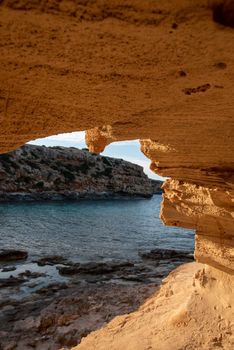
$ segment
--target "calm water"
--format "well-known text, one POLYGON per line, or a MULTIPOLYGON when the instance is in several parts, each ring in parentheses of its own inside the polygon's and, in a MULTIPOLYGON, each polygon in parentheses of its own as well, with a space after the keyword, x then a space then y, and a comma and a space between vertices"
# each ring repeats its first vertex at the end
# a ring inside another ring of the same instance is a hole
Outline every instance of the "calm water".
POLYGON ((73 202, 33 203, 0 204, 0 248, 11 248, 24 249, 29 251, 31 261, 36 257, 55 254, 64 256, 75 262, 82 261, 113 259, 137 259, 139 250, 149 250, 156 247, 192 250, 194 245, 194 235, 192 231, 163 226, 159 218, 161 196, 157 195, 149 200, 106 200, 73 202))

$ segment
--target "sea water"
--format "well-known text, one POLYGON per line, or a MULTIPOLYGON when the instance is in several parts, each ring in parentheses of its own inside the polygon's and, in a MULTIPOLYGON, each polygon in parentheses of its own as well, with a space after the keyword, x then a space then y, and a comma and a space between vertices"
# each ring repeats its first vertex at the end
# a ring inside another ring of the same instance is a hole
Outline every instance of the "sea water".
POLYGON ((120 260, 124 259, 137 260, 139 251, 148 251, 155 248, 185 250, 193 251, 194 245, 194 232, 178 228, 164 226, 159 218, 161 195, 156 195, 149 199, 84 200, 73 202, 58 202, 4 203, 0 204, 0 248, 7 248, 27 250, 29 254, 29 261, 41 257, 51 255, 60 255, 74 262, 101 261, 112 259, 120 260))

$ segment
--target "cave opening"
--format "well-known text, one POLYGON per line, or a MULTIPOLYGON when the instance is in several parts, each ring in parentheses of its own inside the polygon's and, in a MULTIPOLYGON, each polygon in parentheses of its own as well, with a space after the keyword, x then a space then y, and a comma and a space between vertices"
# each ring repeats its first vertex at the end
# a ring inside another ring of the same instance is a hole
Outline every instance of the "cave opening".
MULTIPOLYGON (((106 156, 123 159, 139 165, 143 167, 145 172, 150 178, 163 181, 165 180, 165 177, 160 176, 150 170, 150 160, 140 151, 140 147, 139 140, 130 140, 126 141, 114 142, 108 145, 102 153, 101 151, 101 155, 106 156)), ((78 132, 65 133, 59 134, 37 139, 29 142, 28 144, 37 145, 44 145, 48 147, 58 146, 69 147, 75 147, 81 149, 88 149, 85 140, 85 132, 80 131, 78 132)))
MULTIPOLYGON (((100 155, 88 152, 84 142, 84 132, 58 135, 32 141, 18 150, 0 156, 0 168, 5 180, 1 182, 1 192, 8 192, 7 200, 0 203, 0 233, 2 248, 0 252, 0 307, 6 310, 18 301, 14 315, 8 312, 0 314, 1 331, 6 333, 10 339, 17 338, 17 342, 26 349, 32 338, 47 333, 46 344, 57 350, 62 346, 75 346, 84 335, 83 328, 88 319, 87 334, 117 315, 136 310, 145 299, 157 291, 162 280, 175 268, 182 264, 193 260, 194 240, 194 232, 185 229, 164 226, 159 218, 162 192, 150 192, 151 181, 161 186, 160 180, 165 180, 149 171, 149 161, 140 151, 140 145, 138 140, 122 142, 110 145, 100 155), (69 332, 63 335, 60 327, 66 325, 68 319, 70 325, 69 332), (73 307, 73 311, 63 305, 67 300, 73 307), (80 198, 74 196, 74 191, 83 191, 80 198), (80 329, 77 325, 78 316, 82 319, 80 329), (13 327, 18 327, 17 337, 14 336, 13 327), (83 313, 78 310, 83 307, 89 311, 83 313), (100 316, 100 322, 95 321, 96 314, 100 316), (88 196, 84 195, 88 187, 90 192, 88 196), (20 328, 20 322, 24 322, 24 329, 20 328), (26 335, 28 327, 31 331, 30 335, 26 335), (108 189, 113 192, 107 196, 108 189), (100 194, 94 193, 95 188, 100 194), (100 303, 105 306, 100 308, 100 303), (28 307, 28 303, 34 308, 28 307)), ((35 344, 42 346, 44 341, 40 338, 35 344)))
POLYGON ((78 133, 62 134, 32 141, 15 151, 0 156, 1 189, 0 218, 0 234, 3 250, 0 250, 0 307, 17 302, 17 308, 12 319, 11 313, 0 313, 1 330, 24 348, 36 338, 36 345, 42 348, 44 339, 40 338, 46 331, 46 345, 58 350, 61 346, 76 346, 84 336, 118 315, 135 311, 149 297, 157 293, 162 280, 174 269, 187 262, 193 262, 194 240, 194 231, 163 225, 159 217, 162 198, 161 180, 166 180, 149 171, 150 161, 140 151, 139 140, 119 142, 110 145, 100 154, 90 153, 85 145, 83 132, 78 133), (62 329, 69 321, 69 329, 64 336, 62 329), (18 328, 21 322, 25 323, 23 329, 18 328), (15 326, 18 330, 17 335, 13 337, 15 326))
MULTIPOLYGON (((160 219, 160 208, 162 197, 161 185, 164 178, 157 175, 150 170, 150 161, 140 150, 139 140, 116 142, 107 146, 100 155, 89 153, 86 147, 84 131, 56 135, 31 141, 20 150, 7 164, 9 168, 9 181, 6 180, 5 188, 9 195, 9 199, 13 199, 11 205, 1 204, 1 230, 7 248, 12 248, 7 240, 8 236, 16 236, 17 244, 19 248, 28 250, 31 243, 32 255, 59 255, 61 249, 67 259, 73 259, 77 262, 82 261, 103 261, 110 259, 124 260, 126 257, 130 259, 138 259, 141 253, 151 249, 166 249, 188 251, 192 253, 194 249, 194 235, 192 231, 176 227, 165 227, 160 219), (155 181, 157 187, 155 193, 149 191, 149 181, 155 181), (11 165, 14 161, 19 168, 12 170, 18 175, 12 178, 11 165), (14 197, 9 194, 10 191, 15 192, 16 206, 14 206, 14 197), (15 182, 16 188, 11 189, 10 181, 15 182), (81 192, 80 196, 75 196, 73 192, 81 192), (28 231, 36 233, 28 237, 28 231), (10 221, 14 216, 14 222, 10 221)), ((3 160, 1 166, 5 170, 5 164, 3 160)))

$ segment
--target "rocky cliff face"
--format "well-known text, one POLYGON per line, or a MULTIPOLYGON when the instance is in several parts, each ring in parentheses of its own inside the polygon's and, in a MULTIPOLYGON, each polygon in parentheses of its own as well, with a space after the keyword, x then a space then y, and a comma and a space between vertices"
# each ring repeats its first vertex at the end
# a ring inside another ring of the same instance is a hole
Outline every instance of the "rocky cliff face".
POLYGON ((29 145, 25 145, 16 151, 6 154, 0 156, 0 200, 11 199, 57 199, 68 198, 72 199, 81 198, 91 198, 121 196, 125 195, 151 197, 155 192, 160 193, 161 182, 149 179, 144 173, 142 167, 120 159, 111 158, 89 153, 87 150, 81 150, 74 148, 37 146, 29 145))

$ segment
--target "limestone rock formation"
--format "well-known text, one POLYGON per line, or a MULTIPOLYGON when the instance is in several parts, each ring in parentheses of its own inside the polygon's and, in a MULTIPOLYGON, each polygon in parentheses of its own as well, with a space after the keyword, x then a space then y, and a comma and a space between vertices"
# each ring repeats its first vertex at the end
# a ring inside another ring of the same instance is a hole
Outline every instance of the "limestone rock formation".
MULTIPOLYGON (((233 268, 234 166, 234 120, 233 116, 234 96, 233 78, 234 74, 234 0, 130 0, 56 1, 8 0, 1 2, 0 9, 1 26, 0 31, 1 62, 0 103, 0 153, 12 150, 32 139, 62 132, 87 130, 86 141, 91 151, 99 152, 111 142, 124 140, 141 139, 142 150, 152 161, 151 168, 160 175, 169 177, 164 186, 165 191, 161 215, 166 224, 193 228, 197 232, 195 255, 197 260, 217 268, 219 272, 217 279, 221 281, 226 273, 233 274, 233 268)), ((150 344, 145 341, 145 349, 150 349, 150 344)), ((216 337, 216 343, 220 345, 221 339, 216 337)), ((208 344, 205 350, 216 346, 208 344)), ((216 270, 212 269, 207 278, 216 270)))
POLYGON ((88 129, 86 140, 91 150, 97 152, 113 141, 140 138, 143 152, 152 160, 152 169, 158 173, 173 178, 165 186, 165 196, 162 211, 164 223, 180 225, 196 229, 198 235, 196 254, 198 260, 207 262, 224 270, 233 270, 231 259, 233 248, 233 207, 234 132, 233 109, 234 40, 233 23, 233 1, 182 0, 170 1, 137 0, 55 1, 8 0, 0 3, 0 32, 1 62, 0 75, 0 120, 1 124, 0 151, 5 152, 16 148, 32 139, 57 133, 88 129), (220 253, 215 249, 219 246, 220 253))
POLYGON ((76 148, 35 146, 33 145, 26 145, 17 150, 6 154, 0 155, 0 200, 40 200, 45 199, 49 200, 89 198, 112 198, 116 196, 137 196, 150 197, 155 193, 161 193, 161 182, 149 179, 144 173, 142 167, 132 163, 119 159, 92 154, 85 150, 80 150, 76 148))

